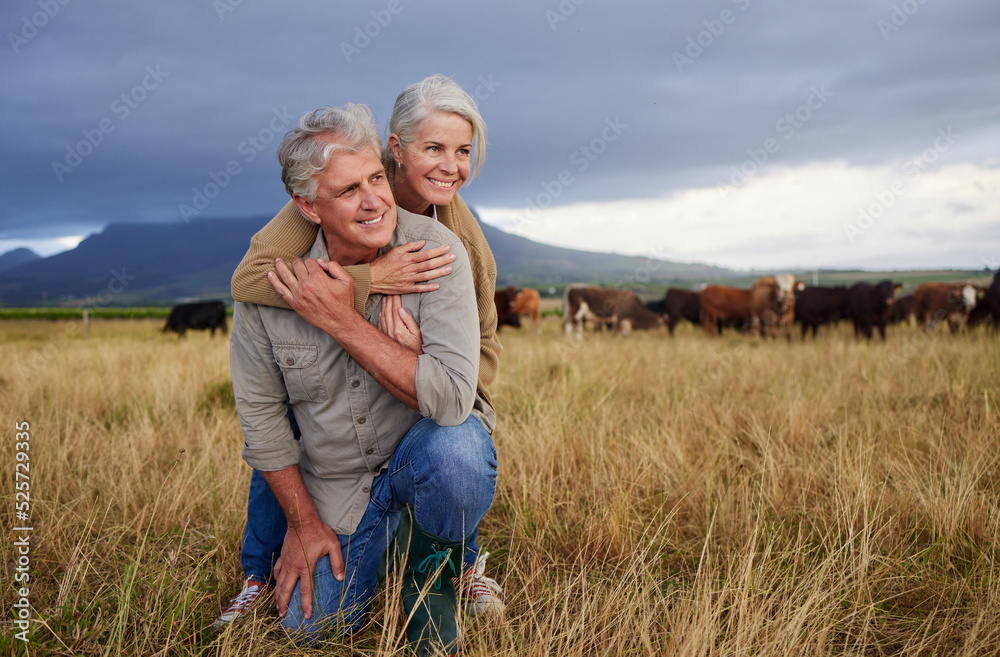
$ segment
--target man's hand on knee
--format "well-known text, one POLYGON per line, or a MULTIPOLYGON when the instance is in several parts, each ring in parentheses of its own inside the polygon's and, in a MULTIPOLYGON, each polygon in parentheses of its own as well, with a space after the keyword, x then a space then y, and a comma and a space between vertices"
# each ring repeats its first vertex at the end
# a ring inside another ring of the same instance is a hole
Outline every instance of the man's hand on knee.
POLYGON ((312 618, 312 575, 315 571, 316 563, 322 556, 329 556, 333 573, 337 581, 343 581, 345 573, 340 541, 336 533, 328 526, 320 522, 297 529, 290 526, 285 537, 280 557, 273 569, 276 581, 276 601, 279 613, 285 615, 296 585, 301 581, 307 584, 300 587, 300 599, 303 616, 307 619, 312 618))

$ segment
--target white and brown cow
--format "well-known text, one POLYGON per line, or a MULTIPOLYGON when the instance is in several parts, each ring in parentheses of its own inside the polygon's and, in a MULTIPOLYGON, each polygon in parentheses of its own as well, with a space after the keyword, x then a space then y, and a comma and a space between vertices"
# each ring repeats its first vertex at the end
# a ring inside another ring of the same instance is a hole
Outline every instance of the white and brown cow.
POLYGON ((582 340, 582 327, 585 322, 609 325, 615 333, 626 335, 633 329, 654 329, 662 326, 663 318, 647 308, 635 293, 627 290, 573 284, 566 288, 563 301, 564 321, 564 329, 568 338, 575 330, 577 338, 582 340))
POLYGON ((976 288, 969 284, 951 284, 930 282, 920 284, 914 293, 915 299, 917 321, 923 324, 928 333, 933 332, 938 321, 947 320, 952 333, 956 333, 966 325, 970 313, 976 305, 978 294, 976 288))
POLYGON ((750 309, 753 332, 757 336, 776 338, 779 327, 784 327, 786 338, 791 341, 791 332, 794 319, 795 291, 805 288, 803 283, 797 282, 793 274, 778 274, 774 276, 764 276, 755 281, 750 291, 750 309))

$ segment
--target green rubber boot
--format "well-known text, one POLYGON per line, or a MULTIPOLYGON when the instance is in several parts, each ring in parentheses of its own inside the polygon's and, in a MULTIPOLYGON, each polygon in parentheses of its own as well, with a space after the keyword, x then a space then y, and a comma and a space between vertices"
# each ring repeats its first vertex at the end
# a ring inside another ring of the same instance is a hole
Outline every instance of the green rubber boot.
POLYGON ((430 655, 443 648, 447 654, 461 654, 462 646, 459 628, 459 610, 456 587, 462 571, 463 561, 462 557, 465 541, 447 541, 424 531, 414 522, 412 526, 410 549, 402 585, 403 604, 406 617, 410 619, 406 627, 407 637, 415 654, 421 656, 430 655))

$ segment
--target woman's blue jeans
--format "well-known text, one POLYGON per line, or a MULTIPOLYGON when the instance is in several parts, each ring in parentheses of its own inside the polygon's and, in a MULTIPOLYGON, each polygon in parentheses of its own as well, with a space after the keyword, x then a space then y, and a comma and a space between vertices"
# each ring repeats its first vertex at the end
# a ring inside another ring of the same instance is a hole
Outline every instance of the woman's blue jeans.
MULTIPOLYGON (((472 544, 479 522, 488 510, 494 497, 497 467, 496 452, 489 434, 476 416, 471 416, 461 426, 443 427, 430 420, 422 419, 404 436, 385 469, 374 480, 369 504, 354 534, 340 536, 346 572, 344 582, 338 582, 333 576, 329 560, 326 556, 317 562, 314 574, 313 609, 312 619, 304 619, 299 608, 299 589, 295 589, 283 625, 298 638, 307 641, 333 633, 348 634, 360 627, 376 590, 378 567, 395 533, 400 511, 406 506, 412 507, 415 522, 421 529, 449 541, 466 540, 466 563, 474 563, 478 549, 472 544)), ((283 513, 262 476, 255 471, 252 476, 247 521, 241 558, 246 576, 263 581, 270 581, 272 559, 277 560, 287 527, 283 513)))

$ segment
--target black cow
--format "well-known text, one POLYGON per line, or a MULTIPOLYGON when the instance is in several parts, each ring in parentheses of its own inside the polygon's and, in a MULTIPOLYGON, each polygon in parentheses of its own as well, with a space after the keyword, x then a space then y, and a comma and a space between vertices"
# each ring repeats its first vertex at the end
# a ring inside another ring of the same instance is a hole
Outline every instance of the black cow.
POLYGON ((213 338, 217 327, 223 334, 227 333, 226 309, 222 301, 211 301, 176 305, 172 309, 162 332, 173 331, 183 337, 188 328, 199 330, 209 329, 213 338))
POLYGON ((835 323, 847 317, 847 305, 848 289, 842 285, 831 288, 821 287, 808 287, 795 293, 795 320, 801 324, 801 337, 804 342, 808 330, 811 329, 813 338, 816 338, 818 327, 830 323, 835 323))
POLYGON ((670 335, 673 336, 675 327, 681 320, 685 319, 696 325, 700 325, 700 293, 678 288, 669 288, 663 300, 648 303, 647 307, 654 312, 663 315, 670 335))
POLYGON ((885 280, 874 285, 864 282, 857 283, 848 289, 847 306, 848 315, 853 324, 856 338, 864 335, 869 341, 873 334, 873 327, 877 327, 884 342, 886 335, 885 330, 892 308, 894 294, 900 286, 889 280, 885 280))
POLYGON ((497 290, 495 293, 495 304, 498 318, 497 323, 498 332, 505 324, 516 328, 521 328, 520 317, 518 313, 513 312, 513 303, 516 297, 517 292, 516 288, 509 287, 503 290, 497 290))
POLYGON ((976 297, 976 304, 968 314, 966 326, 970 329, 984 323, 993 324, 992 319, 992 313, 989 302, 989 288, 978 286, 974 286, 976 297))
POLYGON ((979 303, 984 303, 989 307, 992 317, 993 327, 1000 329, 1000 270, 995 275, 993 281, 986 294, 986 298, 979 303))

